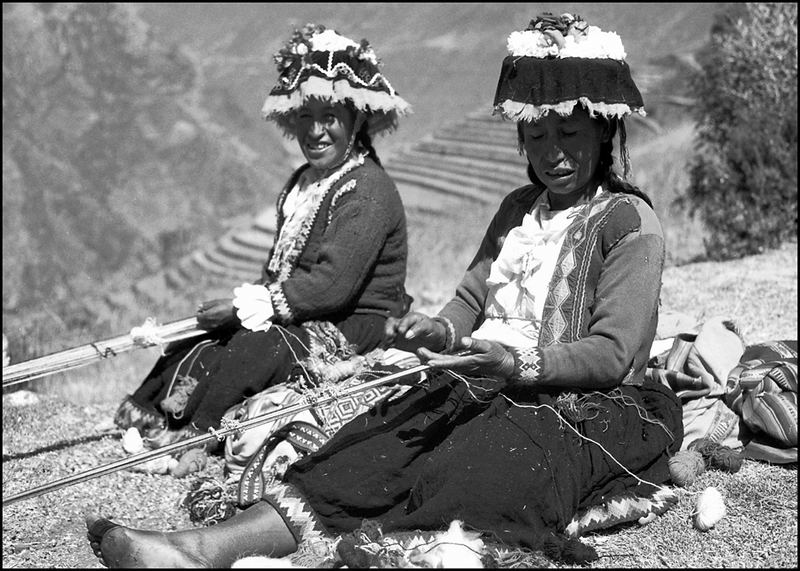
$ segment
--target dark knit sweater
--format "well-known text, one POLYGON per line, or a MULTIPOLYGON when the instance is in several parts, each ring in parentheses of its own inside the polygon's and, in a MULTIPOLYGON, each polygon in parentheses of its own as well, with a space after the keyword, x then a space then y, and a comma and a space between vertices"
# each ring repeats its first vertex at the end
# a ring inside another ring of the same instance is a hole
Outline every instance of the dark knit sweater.
MULTIPOLYGON (((268 269, 275 250, 274 245, 262 272, 262 282, 270 292, 275 313, 275 321, 284 324, 309 320, 329 320, 335 322, 353 313, 373 313, 398 316, 403 312, 406 299, 404 286, 407 261, 407 237, 405 211, 395 184, 382 168, 367 157, 362 165, 349 172, 334 184, 323 199, 307 235, 301 237, 301 250, 288 275, 281 278, 268 269)), ((306 164, 292 175, 277 201, 278 220, 276 236, 280 234, 284 219, 282 212, 285 199, 303 171, 308 168, 306 164)))
MULTIPOLYGON (((515 358, 514 385, 552 386, 567 389, 607 389, 624 382, 640 382, 643 378, 657 324, 657 313, 664 259, 664 242, 660 224, 651 208, 637 196, 604 191, 593 200, 588 216, 577 216, 568 229, 545 302, 538 346, 525 349, 512 349, 515 358)), ((488 290, 486 279, 509 231, 519 225, 543 189, 530 185, 515 190, 505 198, 490 224, 477 253, 451 301, 440 311, 439 316, 449 323, 448 348, 452 347, 454 339, 468 335, 481 324, 488 290)))

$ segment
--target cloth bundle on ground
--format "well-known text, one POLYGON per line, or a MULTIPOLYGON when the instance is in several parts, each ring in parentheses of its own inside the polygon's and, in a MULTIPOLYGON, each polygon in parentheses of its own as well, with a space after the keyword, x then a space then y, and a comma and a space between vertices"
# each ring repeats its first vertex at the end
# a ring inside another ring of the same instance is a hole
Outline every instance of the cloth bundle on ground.
POLYGON ((648 364, 647 376, 672 387, 683 402, 684 439, 682 449, 689 449, 692 444, 701 440, 742 451, 743 457, 781 464, 797 461, 797 340, 778 340, 746 345, 732 319, 715 316, 698 325, 686 316, 669 315, 658 331, 663 341, 673 339, 670 349, 653 356, 648 364))

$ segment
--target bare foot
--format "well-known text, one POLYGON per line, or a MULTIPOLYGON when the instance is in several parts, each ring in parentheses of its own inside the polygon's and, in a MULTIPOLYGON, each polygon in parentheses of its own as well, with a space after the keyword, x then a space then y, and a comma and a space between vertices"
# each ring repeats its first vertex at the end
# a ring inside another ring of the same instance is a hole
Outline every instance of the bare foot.
POLYGON ((87 536, 94 553, 107 568, 193 568, 212 567, 212 565, 191 554, 186 546, 175 540, 174 535, 161 532, 138 530, 119 525, 105 518, 93 514, 86 516, 87 536))

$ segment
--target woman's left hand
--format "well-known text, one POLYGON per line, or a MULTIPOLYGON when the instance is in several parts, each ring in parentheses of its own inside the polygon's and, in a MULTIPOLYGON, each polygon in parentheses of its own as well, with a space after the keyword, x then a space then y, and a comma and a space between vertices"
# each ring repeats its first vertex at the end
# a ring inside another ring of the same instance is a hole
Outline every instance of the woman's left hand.
POLYGON ((195 315, 198 322, 198 327, 209 331, 215 329, 229 325, 237 321, 235 310, 231 299, 215 299, 200 303, 195 315))
POLYGON ((424 348, 419 349, 418 354, 422 361, 435 368, 444 368, 475 377, 488 377, 505 380, 509 379, 514 371, 514 360, 513 355, 498 343, 486 340, 463 337, 457 354, 438 354, 424 348))

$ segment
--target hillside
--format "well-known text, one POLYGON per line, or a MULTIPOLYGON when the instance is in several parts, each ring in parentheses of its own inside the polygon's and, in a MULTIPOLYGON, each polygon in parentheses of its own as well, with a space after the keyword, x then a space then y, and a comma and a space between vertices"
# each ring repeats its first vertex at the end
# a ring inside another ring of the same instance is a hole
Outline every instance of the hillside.
POLYGON ((240 214, 259 199, 259 189, 276 185, 268 170, 254 166, 257 158, 237 142, 229 127, 216 123, 196 101, 199 78, 195 65, 175 48, 153 39, 146 24, 126 7, 105 4, 55 5, 20 4, 3 7, 3 313, 82 296, 126 285, 133 276, 151 272, 224 230, 227 219, 240 214))
MULTIPOLYGON (((37 354, 52 347, 47 339, 84 332, 88 338, 114 334, 150 310, 129 288, 214 242, 231 229, 246 224, 272 203, 284 179, 299 160, 294 144, 258 116, 262 101, 276 76, 271 58, 293 27, 314 19, 355 38, 367 37, 374 43, 392 83, 415 107, 394 135, 375 141, 380 155, 389 162, 420 141, 476 112, 488 114, 508 32, 524 27, 532 14, 527 6, 513 3, 329 4, 277 3, 253 4, 3 4, 3 322, 16 354, 37 354)), ((536 11, 572 11, 623 36, 636 80, 642 88, 652 124, 668 132, 676 119, 672 97, 683 95, 685 74, 694 52, 705 44, 714 13, 722 4, 536 4, 536 11)), ((171 316, 186 310, 160 305, 158 315, 171 316)), ((178 301, 185 293, 164 289, 161 297, 178 301)), ((631 142, 651 132, 631 125, 631 142)), ((411 219, 418 227, 428 219, 411 219)))

